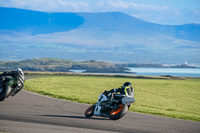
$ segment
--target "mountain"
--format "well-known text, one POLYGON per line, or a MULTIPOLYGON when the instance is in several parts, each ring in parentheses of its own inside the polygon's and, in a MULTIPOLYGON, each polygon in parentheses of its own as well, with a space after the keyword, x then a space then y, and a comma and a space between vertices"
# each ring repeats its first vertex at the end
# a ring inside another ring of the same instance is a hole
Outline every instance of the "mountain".
POLYGON ((193 41, 200 41, 199 34, 200 36, 200 24, 193 24, 177 25, 172 26, 168 25, 161 25, 153 23, 146 22, 128 15, 120 12, 113 12, 109 13, 79 13, 78 15, 83 17, 85 20, 84 25, 81 26, 81 28, 92 29, 97 29, 103 31, 101 32, 107 31, 111 33, 117 32, 132 35, 142 34, 143 35, 148 35, 152 34, 156 35, 161 34, 177 38, 182 39, 193 41))
POLYGON ((186 61, 193 64, 199 64, 200 36, 200 24, 170 25, 161 25, 144 21, 120 12, 90 13, 49 13, 20 9, 0 7, 0 53, 0 60, 20 60, 34 58, 43 58, 47 57, 54 58, 61 58, 75 60, 99 60, 119 62, 152 63, 159 63, 174 64, 183 63, 186 61), (8 48, 14 49, 11 54, 8 48))
POLYGON ((76 28, 82 24, 83 24, 84 19, 83 18, 72 13, 47 13, 34 11, 26 10, 11 8, 2 8, 1 6, 0 11, 1 15, 0 16, 0 29, 3 31, 11 32, 24 33, 29 35, 46 34, 57 32, 68 31, 76 28))
POLYGON ((174 37, 180 39, 188 40, 192 41, 196 41, 200 42, 200 24, 186 24, 184 25, 172 26, 175 30, 175 32, 174 37))

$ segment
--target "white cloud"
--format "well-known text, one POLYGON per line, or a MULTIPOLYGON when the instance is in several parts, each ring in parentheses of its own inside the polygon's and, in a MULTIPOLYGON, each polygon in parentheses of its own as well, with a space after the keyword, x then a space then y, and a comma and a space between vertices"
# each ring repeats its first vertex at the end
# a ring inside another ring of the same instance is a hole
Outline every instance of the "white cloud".
POLYGON ((75 2, 67 0, 1 0, 0 2, 0 6, 5 7, 13 7, 25 9, 41 11, 48 12, 75 12, 88 11, 89 7, 87 6, 89 6, 87 2, 77 1, 75 2))
POLYGON ((64 12, 62 11, 81 12, 91 11, 95 10, 100 12, 101 11, 106 9, 108 11, 113 10, 117 10, 121 11, 126 10, 162 10, 168 9, 167 7, 163 7, 148 5, 140 4, 136 4, 132 2, 126 2, 119 0, 111 0, 107 1, 103 0, 99 0, 95 2, 94 3, 95 0, 93 2, 86 0, 75 0, 77 1, 69 0, 1 0, 0 2, 0 6, 7 7, 15 7, 19 8, 35 10, 42 11, 49 11, 53 12, 57 11, 64 12))
POLYGON ((129 9, 127 8, 131 9, 144 10, 165 10, 169 8, 165 6, 162 7, 158 6, 147 5, 143 4, 137 4, 133 2, 125 2, 120 0, 116 1, 118 0, 112 1, 114 0, 110 0, 106 3, 112 7, 114 7, 120 9, 129 9))
POLYGON ((169 7, 165 6, 157 6, 141 4, 137 4, 133 2, 127 2, 120 0, 110 0, 103 3, 101 3, 102 9, 105 11, 105 10, 116 11, 120 11, 128 14, 146 21, 162 24, 176 24, 195 23, 199 23, 200 25, 200 9, 184 9, 186 10, 178 9, 173 9, 169 7))

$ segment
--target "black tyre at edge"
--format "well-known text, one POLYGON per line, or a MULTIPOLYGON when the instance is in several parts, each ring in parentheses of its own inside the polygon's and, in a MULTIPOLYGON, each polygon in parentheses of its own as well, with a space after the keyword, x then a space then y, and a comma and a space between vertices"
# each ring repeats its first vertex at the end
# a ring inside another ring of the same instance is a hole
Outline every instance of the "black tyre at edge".
POLYGON ((6 98, 7 98, 9 94, 11 91, 11 87, 9 86, 7 86, 0 95, 0 101, 2 101, 6 98))
POLYGON ((85 112, 85 117, 90 117, 94 115, 94 110, 95 106, 93 105, 91 105, 85 112), (89 110, 90 112, 92 109, 92 112, 88 114, 89 110))
POLYGON ((117 120, 124 116, 127 112, 128 110, 128 106, 127 105, 123 105, 123 109, 118 113, 114 115, 109 115, 109 118, 112 120, 117 120))

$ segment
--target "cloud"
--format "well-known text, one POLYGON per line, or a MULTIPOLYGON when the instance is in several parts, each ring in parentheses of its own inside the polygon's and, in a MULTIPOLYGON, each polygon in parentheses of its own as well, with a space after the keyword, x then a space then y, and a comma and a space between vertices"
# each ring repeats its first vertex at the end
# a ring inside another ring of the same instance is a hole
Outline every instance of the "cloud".
POLYGON ((89 6, 87 2, 77 1, 75 2, 67 0, 1 0, 0 2, 0 6, 3 7, 12 7, 26 9, 39 11, 50 12, 79 12, 84 11, 82 12, 88 11, 89 7, 87 6, 89 6))
POLYGON ((99 11, 104 11, 105 9, 108 11, 114 11, 120 10, 118 11, 129 10, 166 10, 167 8, 168 7, 163 7, 148 5, 140 4, 136 4, 132 2, 126 2, 119 0, 108 0, 110 1, 104 0, 93 0, 93 2, 92 2, 89 0, 75 0, 77 1, 69 0, 1 0, 0 2, 0 6, 5 7, 13 7, 27 9, 27 8, 32 10, 45 11, 57 12, 58 11, 62 12, 65 11, 77 12, 81 12, 94 11, 92 10, 99 11))
POLYGON ((149 5, 141 4, 137 4, 133 2, 125 2, 120 0, 116 1, 118 0, 112 1, 114 0, 110 0, 106 3, 112 7, 114 7, 118 9, 131 9, 135 10, 133 9, 138 10, 165 10, 169 8, 165 6, 162 6, 164 7, 149 5))
POLYGON ((169 7, 165 6, 157 6, 142 4, 137 4, 133 2, 129 2, 120 0, 110 0, 108 1, 102 2, 98 5, 105 11, 107 10, 114 11, 120 11, 128 14, 146 21, 162 24, 167 24, 171 25, 171 24, 175 25, 189 23, 196 23, 200 24, 200 9, 173 9, 169 7))

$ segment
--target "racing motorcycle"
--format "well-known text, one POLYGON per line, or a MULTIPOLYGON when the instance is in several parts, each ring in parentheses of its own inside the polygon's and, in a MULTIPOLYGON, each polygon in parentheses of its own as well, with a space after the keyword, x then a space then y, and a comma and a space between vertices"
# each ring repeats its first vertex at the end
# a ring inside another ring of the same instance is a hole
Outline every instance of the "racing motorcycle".
POLYGON ((4 76, 0 77, 0 101, 6 100, 4 99, 7 98, 10 96, 14 96, 19 89, 17 85, 14 86, 13 89, 9 86, 6 87, 6 83, 11 84, 10 82, 12 78, 12 77, 7 76, 4 76))
MULTIPOLYGON (((85 116, 88 117, 92 117, 94 114, 94 116, 107 117, 111 119, 112 120, 116 120, 121 118, 127 113, 128 109, 135 100, 133 97, 129 97, 127 96, 123 98, 120 100, 114 99, 110 101, 109 98, 112 94, 110 92, 107 96, 105 93, 103 93, 99 96, 98 101, 98 102, 93 105, 90 106, 85 112, 85 116)), ((113 95, 119 95, 114 93, 116 92, 111 92, 115 94, 113 95)))

